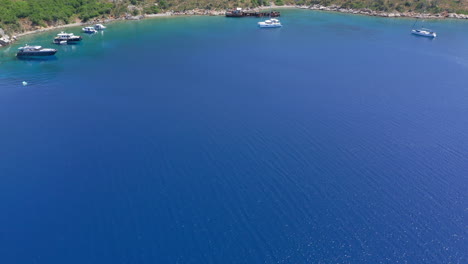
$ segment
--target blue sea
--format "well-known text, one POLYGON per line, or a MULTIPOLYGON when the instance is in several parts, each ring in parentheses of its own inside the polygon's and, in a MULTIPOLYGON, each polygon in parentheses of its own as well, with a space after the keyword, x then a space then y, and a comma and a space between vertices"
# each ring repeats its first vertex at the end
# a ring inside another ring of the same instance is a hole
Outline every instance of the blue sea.
MULTIPOLYGON (((158 18, 109 24, 106 31, 85 37, 80 45, 58 46, 57 58, 49 60, 19 60, 14 57, 17 47, 27 44, 53 47, 51 40, 60 30, 26 36, 12 46, 0 50, 0 263, 7 264, 296 263, 468 263, 468 21, 450 20, 417 22, 438 32, 434 40, 410 35, 413 19, 390 19, 300 10, 282 10, 282 29, 258 29, 256 18, 194 17, 158 18)), ((80 27, 66 30, 80 35, 80 27)))

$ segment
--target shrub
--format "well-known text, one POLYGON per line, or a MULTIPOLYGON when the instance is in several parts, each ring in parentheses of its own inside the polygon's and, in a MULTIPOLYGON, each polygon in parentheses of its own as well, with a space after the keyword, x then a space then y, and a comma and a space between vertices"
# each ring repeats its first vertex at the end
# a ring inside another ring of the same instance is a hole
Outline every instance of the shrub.
POLYGON ((155 5, 154 5, 147 7, 143 10, 145 14, 158 14, 160 11, 159 7, 155 5))
POLYGON ((275 5, 280 6, 284 5, 284 4, 283 0, 275 0, 275 5))

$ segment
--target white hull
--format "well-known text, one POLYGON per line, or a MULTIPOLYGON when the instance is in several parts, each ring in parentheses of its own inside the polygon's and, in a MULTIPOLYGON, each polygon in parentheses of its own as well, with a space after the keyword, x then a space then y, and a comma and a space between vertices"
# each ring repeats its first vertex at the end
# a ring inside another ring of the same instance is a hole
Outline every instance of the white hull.
POLYGON ((92 27, 84 27, 86 28, 82 28, 82 31, 85 33, 92 34, 98 32, 92 27))
POLYGON ((278 19, 270 19, 265 21, 259 22, 258 21, 258 26, 261 28, 277 28, 282 27, 282 25, 278 19))
POLYGON ((103 30, 107 28, 103 25, 101 24, 96 24, 94 27, 95 30, 103 30))
POLYGON ((260 24, 259 22, 259 27, 262 28, 278 28, 282 27, 281 23, 280 25, 276 25, 260 24))
POLYGON ((411 33, 415 35, 427 37, 434 38, 438 35, 434 32, 422 31, 415 30, 411 30, 413 31, 411 33))

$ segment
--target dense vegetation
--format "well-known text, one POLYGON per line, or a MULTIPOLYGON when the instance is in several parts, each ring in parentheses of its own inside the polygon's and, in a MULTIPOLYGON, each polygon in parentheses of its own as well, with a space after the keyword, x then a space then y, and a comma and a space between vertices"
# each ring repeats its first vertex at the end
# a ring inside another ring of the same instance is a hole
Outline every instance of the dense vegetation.
POLYGON ((38 26, 45 26, 60 23, 70 23, 75 19, 79 19, 85 21, 91 18, 110 14, 115 4, 109 2, 97 0, 0 0, 0 27, 4 27, 8 29, 13 29, 17 30, 21 29, 22 23, 30 24, 38 26))
POLYGON ((423 13, 439 13, 443 12, 456 13, 463 13, 468 11, 468 1, 464 0, 312 0, 311 3, 330 5, 328 4, 336 4, 344 8, 363 9, 365 8, 373 10, 390 12, 391 11, 396 11, 400 12, 411 11, 423 13))
POLYGON ((468 13, 468 1, 464 0, 268 0, 153 0, 0 0, 0 27, 10 31, 20 31, 40 26, 48 26, 105 17, 117 17, 127 14, 135 15, 146 14, 152 14, 170 10, 178 11, 196 9, 223 9, 237 7, 256 7, 273 3, 277 5, 290 4, 306 5, 319 4, 327 6, 334 4, 347 8, 360 9, 364 8, 382 11, 409 11, 435 13, 445 12, 468 13))

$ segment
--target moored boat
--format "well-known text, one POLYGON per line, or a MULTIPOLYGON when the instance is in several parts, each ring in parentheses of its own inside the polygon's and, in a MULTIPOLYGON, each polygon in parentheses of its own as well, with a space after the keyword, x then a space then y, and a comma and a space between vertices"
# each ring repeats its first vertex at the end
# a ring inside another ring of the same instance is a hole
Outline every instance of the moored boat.
POLYGON ((16 56, 19 57, 41 57, 52 56, 56 54, 57 50, 55 49, 47 48, 43 48, 40 46, 31 46, 27 45, 19 48, 16 56))
POLYGON ((278 19, 273 19, 275 18, 267 20, 260 22, 258 22, 258 26, 262 28, 277 28, 282 27, 282 25, 278 19))
POLYGON ((433 31, 429 29, 422 28, 420 29, 414 29, 410 32, 415 35, 427 37, 434 38, 437 36, 436 32, 433 31))
POLYGON ((103 30, 107 28, 103 25, 101 24, 96 24, 95 26, 94 24, 94 29, 97 30, 103 30))
POLYGON ((85 33, 92 34, 97 32, 97 30, 93 27, 86 27, 82 28, 82 31, 85 33))
POLYGON ((63 41, 66 41, 67 45, 68 44, 76 43, 82 40, 82 37, 80 36, 76 36, 72 33, 68 33, 62 32, 56 35, 58 36, 54 38, 54 43, 57 44, 63 44, 63 41))

